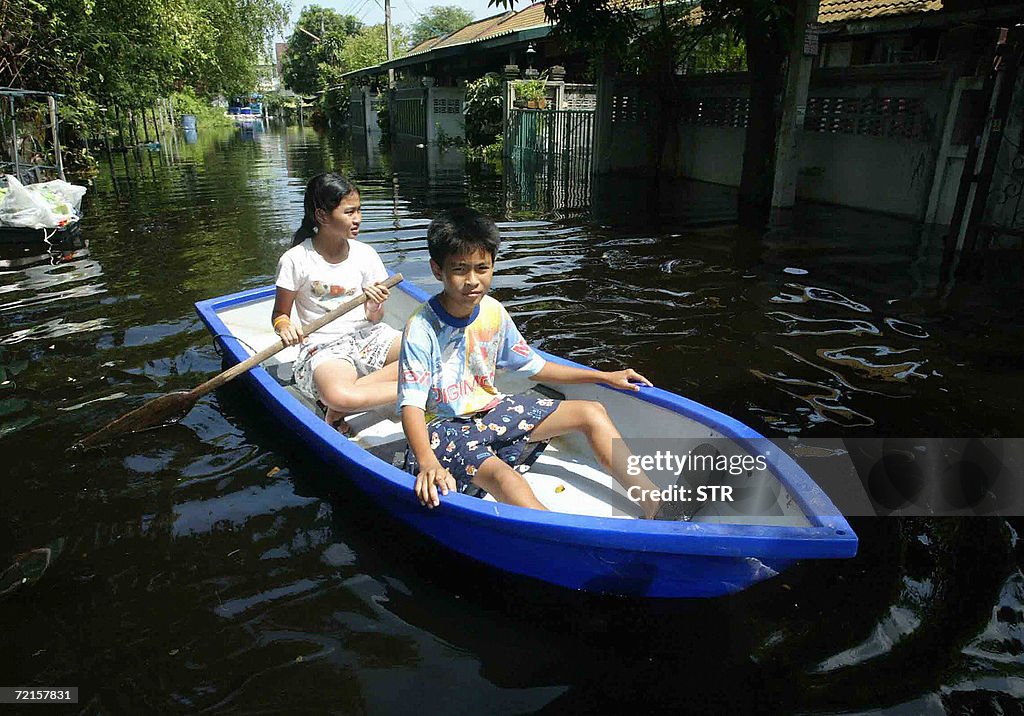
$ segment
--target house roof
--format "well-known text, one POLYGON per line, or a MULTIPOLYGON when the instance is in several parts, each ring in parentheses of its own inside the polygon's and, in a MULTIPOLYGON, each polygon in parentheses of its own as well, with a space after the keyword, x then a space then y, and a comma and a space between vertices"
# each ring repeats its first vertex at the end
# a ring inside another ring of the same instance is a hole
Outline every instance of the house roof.
POLYGON ((854 21, 938 11, 942 9, 943 4, 942 0, 821 0, 819 8, 818 22, 825 23, 854 21))
MULTIPOLYGON (((817 23, 834 23, 866 20, 918 14, 939 11, 943 6, 942 0, 820 0, 817 23)), ((689 22, 699 23, 703 16, 702 7, 696 6, 688 15, 689 22)))
POLYGON ((431 38, 420 43, 399 58, 375 66, 363 68, 347 73, 343 77, 371 74, 382 69, 427 61, 440 52, 443 57, 458 51, 451 48, 482 42, 504 44, 506 40, 500 39, 506 36, 508 41, 517 41, 511 36, 517 33, 527 31, 524 41, 547 33, 551 27, 544 16, 544 1, 532 3, 518 12, 509 11, 473 22, 449 34, 431 38))
POLYGON ((442 48, 465 44, 492 38, 518 31, 548 25, 544 13, 544 2, 537 2, 517 12, 510 11, 473 22, 451 33, 424 41, 406 53, 405 57, 442 48))

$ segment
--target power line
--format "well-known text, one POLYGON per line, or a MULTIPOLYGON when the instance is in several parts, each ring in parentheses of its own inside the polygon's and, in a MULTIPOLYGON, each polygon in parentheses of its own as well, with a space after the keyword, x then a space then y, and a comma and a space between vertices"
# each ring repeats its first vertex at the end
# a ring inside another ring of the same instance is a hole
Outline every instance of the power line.
POLYGON ((357 17, 357 19, 362 19, 362 15, 356 13, 360 13, 370 0, 362 0, 350 14, 357 17))

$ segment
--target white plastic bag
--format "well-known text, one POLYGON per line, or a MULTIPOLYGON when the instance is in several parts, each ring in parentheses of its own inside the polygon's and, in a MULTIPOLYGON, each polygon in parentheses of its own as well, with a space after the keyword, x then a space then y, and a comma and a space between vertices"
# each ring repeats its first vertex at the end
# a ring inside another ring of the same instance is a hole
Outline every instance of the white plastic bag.
POLYGON ((43 194, 52 204, 58 201, 67 203, 76 213, 80 213, 81 199, 87 191, 86 187, 75 185, 59 179, 30 185, 26 189, 43 194))
POLYGON ((6 175, 7 191, 0 203, 0 225, 30 228, 58 228, 78 219, 78 207, 85 192, 85 188, 75 186, 59 180, 26 187, 14 176, 6 175))

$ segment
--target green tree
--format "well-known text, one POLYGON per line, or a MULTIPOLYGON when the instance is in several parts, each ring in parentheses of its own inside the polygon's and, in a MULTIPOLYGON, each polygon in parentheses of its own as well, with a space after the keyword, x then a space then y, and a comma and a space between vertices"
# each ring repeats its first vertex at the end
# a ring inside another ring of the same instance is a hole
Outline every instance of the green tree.
POLYGON ((156 98, 187 90, 202 97, 251 91, 255 87, 257 62, 274 33, 283 25, 287 12, 278 0, 36 0, 0 0, 0 85, 56 91, 69 95, 61 102, 69 138, 100 126, 102 105, 114 104, 123 108, 150 106, 156 98))
POLYGON ((348 40, 358 34, 364 25, 353 15, 342 15, 333 10, 314 5, 304 8, 288 43, 288 48, 283 61, 283 77, 285 85, 296 93, 308 95, 317 93, 338 82, 339 70, 342 66, 341 55, 348 40))
POLYGON ((413 47, 430 38, 450 33, 463 27, 473 22, 473 15, 467 11, 457 6, 435 6, 429 7, 410 28, 410 42, 413 47))
MULTIPOLYGON (((383 24, 366 26, 348 40, 340 54, 341 64, 346 72, 376 65, 384 62, 387 58, 385 28, 383 24)), ((408 47, 408 43, 401 28, 393 28, 392 35, 393 52, 395 57, 402 55, 408 47)))

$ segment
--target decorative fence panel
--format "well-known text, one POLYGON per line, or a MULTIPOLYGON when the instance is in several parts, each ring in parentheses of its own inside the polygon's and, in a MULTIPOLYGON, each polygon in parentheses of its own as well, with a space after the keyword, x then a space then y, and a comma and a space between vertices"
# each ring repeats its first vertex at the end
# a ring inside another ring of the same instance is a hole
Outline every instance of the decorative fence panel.
POLYGON ((392 125, 392 131, 397 135, 426 140, 426 118, 425 91, 421 89, 402 89, 395 91, 392 103, 393 110, 392 125))
POLYGON ((594 141, 595 112, 586 110, 549 110, 513 109, 510 113, 505 136, 506 156, 510 163, 509 178, 518 185, 518 192, 524 203, 533 206, 544 206, 550 209, 583 207, 589 205, 594 141))

